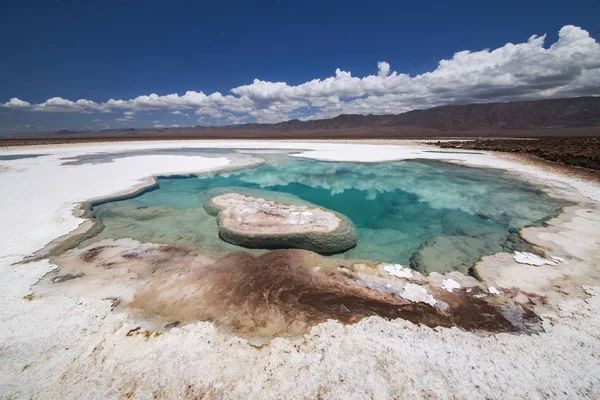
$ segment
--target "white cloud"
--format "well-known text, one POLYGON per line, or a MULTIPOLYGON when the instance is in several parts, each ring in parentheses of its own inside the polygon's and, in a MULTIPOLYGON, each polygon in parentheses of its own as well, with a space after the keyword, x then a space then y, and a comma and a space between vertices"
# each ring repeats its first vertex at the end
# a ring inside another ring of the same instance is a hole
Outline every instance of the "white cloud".
POLYGON ((258 121, 262 123, 275 123, 287 119, 291 112, 306 106, 308 105, 306 101, 298 100, 291 100, 287 101, 278 101, 271 104, 265 108, 258 109, 249 113, 252 116, 258 121))
POLYGON ((249 115, 235 115, 231 114, 226 118, 226 122, 233 125, 242 124, 248 122, 249 115))
POLYGON ((380 78, 384 78, 389 75, 390 71, 390 64, 384 61, 380 62, 378 62, 378 75, 380 78))
POLYGON ((2 105, 5 107, 16 109, 27 109, 32 107, 31 103, 24 101, 21 100, 15 97, 13 98, 12 98, 7 102, 2 105))
POLYGON ((196 113, 198 115, 205 115, 210 116, 217 119, 225 117, 227 114, 222 111, 221 109, 214 107, 205 107, 207 108, 202 108, 197 110, 196 113))
POLYGON ((134 114, 134 112, 132 111, 126 111, 122 114, 125 116, 121 118, 117 118, 116 121, 121 122, 126 122, 135 121, 134 114))
POLYGON ((592 95, 600 95, 600 46, 588 32, 578 27, 569 25, 559 30, 559 39, 548 47, 544 47, 545 36, 532 35, 526 42, 514 44, 510 43, 493 50, 470 51, 466 50, 455 53, 451 59, 441 60, 435 70, 414 76, 392 71, 390 63, 379 61, 377 74, 354 78, 350 72, 337 69, 334 76, 323 79, 315 79, 295 86, 282 82, 272 82, 255 79, 252 83, 231 89, 232 94, 224 95, 218 92, 207 95, 202 92, 189 91, 182 95, 174 94, 163 95, 151 94, 127 100, 110 99, 102 104, 84 99, 72 101, 56 97, 39 104, 34 104, 15 98, 1 105, 6 108, 36 111, 63 112, 107 112, 113 110, 124 110, 124 118, 131 117, 134 112, 149 110, 168 110, 171 114, 189 117, 180 110, 192 109, 198 115, 210 117, 223 123, 236 123, 253 119, 259 122, 277 122, 295 117, 305 119, 330 117, 343 113, 378 114, 399 113, 414 109, 446 104, 592 95))

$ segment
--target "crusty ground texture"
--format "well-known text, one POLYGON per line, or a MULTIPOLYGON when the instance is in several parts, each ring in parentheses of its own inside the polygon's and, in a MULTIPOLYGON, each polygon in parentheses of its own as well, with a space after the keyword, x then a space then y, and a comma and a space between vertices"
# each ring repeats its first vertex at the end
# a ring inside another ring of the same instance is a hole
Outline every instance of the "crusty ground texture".
MULTIPOLYGON (((59 158, 78 154, 136 148, 200 146, 200 142, 110 144, 44 148, 45 157, 1 162, 0 183, 4 189, 0 205, 0 364, 0 398, 234 398, 245 399, 286 398, 452 398, 491 399, 600 398, 600 284, 597 279, 599 238, 597 221, 600 188, 594 183, 497 155, 457 155, 422 153, 423 147, 412 146, 274 142, 215 142, 207 146, 231 146, 280 147, 310 149, 304 156, 322 159, 371 162, 411 158, 438 158, 469 165, 502 168, 555 189, 551 193, 584 202, 582 208, 570 207, 547 228, 528 229, 525 237, 566 261, 559 270, 551 270, 554 277, 538 282, 538 272, 530 274, 527 285, 538 294, 553 291, 536 309, 542 317, 545 332, 538 334, 480 334, 453 328, 430 328, 399 319, 391 321, 373 316, 347 326, 332 320, 314 326, 308 333, 294 338, 276 338, 262 347, 205 321, 158 333, 145 330, 129 315, 111 311, 112 301, 82 297, 52 296, 30 299, 31 286, 56 267, 47 260, 17 263, 56 238, 75 229, 82 221, 71 214, 81 201, 121 192, 149 183, 149 175, 203 170, 226 167, 228 160, 159 156, 131 157, 104 164, 85 166, 60 166, 59 158)), ((506 253, 482 261, 480 267, 501 290, 509 290, 515 277, 502 271, 543 271, 545 267, 520 266, 506 253)))

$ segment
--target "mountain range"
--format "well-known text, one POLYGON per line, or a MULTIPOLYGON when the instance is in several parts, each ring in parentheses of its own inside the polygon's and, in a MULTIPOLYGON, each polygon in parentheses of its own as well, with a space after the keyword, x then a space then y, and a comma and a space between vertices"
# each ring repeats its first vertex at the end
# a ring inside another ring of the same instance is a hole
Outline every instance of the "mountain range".
POLYGON ((10 135, 18 138, 121 137, 226 138, 335 138, 451 137, 488 136, 494 137, 511 136, 600 136, 600 97, 579 97, 516 102, 448 105, 413 111, 395 115, 366 115, 344 114, 329 119, 309 120, 291 120, 274 124, 261 124, 255 123, 214 127, 199 126, 180 128, 111 129, 102 131, 78 131, 66 130, 10 135))

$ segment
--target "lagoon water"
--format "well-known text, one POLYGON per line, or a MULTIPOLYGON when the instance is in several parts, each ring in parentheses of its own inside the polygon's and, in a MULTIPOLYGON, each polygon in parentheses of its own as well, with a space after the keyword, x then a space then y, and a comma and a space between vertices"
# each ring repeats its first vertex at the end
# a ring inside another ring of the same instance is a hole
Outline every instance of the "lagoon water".
POLYGON ((565 202, 551 197, 534 185, 498 171, 466 167, 437 161, 416 160, 380 163, 357 163, 323 162, 280 155, 266 158, 268 162, 251 168, 205 176, 158 178, 158 187, 129 199, 106 202, 92 207, 93 214, 104 224, 104 230, 83 244, 106 238, 131 238, 151 242, 189 245, 203 251, 222 252, 245 250, 258 255, 266 250, 245 249, 222 241, 218 236, 216 219, 202 209, 203 203, 221 190, 234 190, 290 203, 318 205, 344 214, 353 221, 360 233, 357 247, 335 257, 399 263, 425 272, 458 270, 466 273, 482 256, 502 251, 529 250, 529 245, 518 236, 519 229, 528 226, 538 226, 559 213, 565 202))

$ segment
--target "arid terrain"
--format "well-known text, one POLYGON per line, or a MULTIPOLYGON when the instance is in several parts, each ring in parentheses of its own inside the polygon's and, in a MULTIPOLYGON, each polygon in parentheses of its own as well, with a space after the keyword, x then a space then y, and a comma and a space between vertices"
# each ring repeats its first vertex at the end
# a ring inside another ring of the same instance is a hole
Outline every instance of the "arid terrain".
POLYGON ((366 115, 344 114, 330 119, 312 120, 291 120, 274 124, 259 124, 253 123, 224 126, 202 126, 171 128, 141 128, 109 129, 100 131, 76 130, 18 133, 0 136, 0 147, 42 144, 60 144, 78 142, 146 140, 235 139, 274 139, 281 140, 304 139, 371 139, 464 138, 492 137, 496 138, 513 137, 521 138, 534 137, 600 137, 600 97, 579 97, 569 98, 518 102, 451 105, 412 111, 395 115, 366 115))
POLYGON ((600 137, 546 137, 544 138, 531 138, 519 140, 505 138, 501 139, 479 138, 475 140, 463 141, 447 141, 438 143, 439 147, 446 149, 475 150, 509 152, 533 155, 542 159, 570 166, 579 167, 595 171, 600 171, 600 137))

